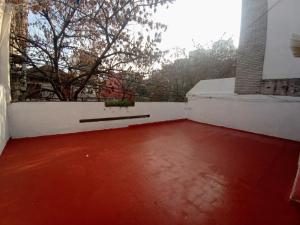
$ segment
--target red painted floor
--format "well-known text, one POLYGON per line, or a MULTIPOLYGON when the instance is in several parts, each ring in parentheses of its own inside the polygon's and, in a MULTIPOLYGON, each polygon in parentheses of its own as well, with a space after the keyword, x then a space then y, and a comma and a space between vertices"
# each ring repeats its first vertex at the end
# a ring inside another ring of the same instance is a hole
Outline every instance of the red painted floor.
POLYGON ((186 121, 155 125, 151 125, 104 131, 15 140, 10 141, 0 159, 0 225, 115 225, 180 225, 184 224, 215 225, 300 225, 300 206, 288 200, 296 172, 300 145, 299 143, 186 121))

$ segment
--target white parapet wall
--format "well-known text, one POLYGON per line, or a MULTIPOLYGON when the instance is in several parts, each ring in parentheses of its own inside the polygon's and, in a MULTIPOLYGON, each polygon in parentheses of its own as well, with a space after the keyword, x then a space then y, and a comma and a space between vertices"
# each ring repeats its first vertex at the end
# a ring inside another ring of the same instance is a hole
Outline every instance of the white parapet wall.
POLYGON ((5 90, 3 86, 1 84, 0 86, 0 154, 1 154, 6 144, 9 139, 9 131, 7 115, 7 111, 6 96, 5 90))
POLYGON ((9 105, 9 113, 10 133, 13 138, 29 137, 77 132, 126 127, 130 125, 184 119, 186 118, 185 111, 186 103, 160 103, 156 102, 142 103, 136 103, 134 107, 123 108, 117 107, 105 107, 103 102, 26 102, 22 103, 13 103, 9 105), (149 118, 131 119, 83 123, 79 123, 79 120, 84 119, 89 119, 111 117, 136 116, 139 115, 149 115, 151 116, 149 118))
MULTIPOLYGON (((220 79, 216 80, 199 81, 211 87, 209 92, 201 91, 193 88, 187 95, 188 99, 187 116, 189 119, 200 122, 205 123, 261 134, 293 140, 300 141, 300 97, 283 97, 275 96, 253 95, 241 95, 229 94, 231 90, 227 90, 226 93, 222 94, 216 88, 216 94, 212 93, 213 86, 217 88, 223 85, 220 85, 229 81, 228 79, 220 79)), ((198 87, 202 87, 203 85, 198 84, 198 87)), ((234 79, 230 81, 234 82, 234 79)))

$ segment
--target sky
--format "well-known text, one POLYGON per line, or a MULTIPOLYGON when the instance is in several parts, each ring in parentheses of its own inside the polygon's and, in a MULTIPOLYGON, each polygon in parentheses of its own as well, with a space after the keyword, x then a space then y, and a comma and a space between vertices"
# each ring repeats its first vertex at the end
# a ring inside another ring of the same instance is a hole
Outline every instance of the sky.
POLYGON ((238 46, 240 28, 241 16, 242 0, 177 0, 172 4, 170 5, 168 9, 164 8, 159 9, 155 17, 155 19, 167 25, 168 27, 167 31, 163 34, 160 47, 165 50, 177 47, 181 48, 185 48, 187 52, 194 49, 194 43, 206 46, 222 37, 227 38, 232 37, 236 46, 238 46))
MULTIPOLYGON (((242 0, 175 0, 173 4, 170 4, 168 8, 164 6, 158 8, 158 10, 154 16, 154 20, 167 25, 168 27, 167 31, 163 33, 161 43, 158 47, 162 50, 171 50, 170 55, 168 55, 169 59, 172 59, 172 49, 177 48, 184 48, 186 53, 195 49, 195 45, 209 46, 212 42, 220 39, 221 38, 232 38, 236 47, 238 47, 240 30, 241 16, 242 0)), ((32 20, 31 14, 28 20, 32 20)))

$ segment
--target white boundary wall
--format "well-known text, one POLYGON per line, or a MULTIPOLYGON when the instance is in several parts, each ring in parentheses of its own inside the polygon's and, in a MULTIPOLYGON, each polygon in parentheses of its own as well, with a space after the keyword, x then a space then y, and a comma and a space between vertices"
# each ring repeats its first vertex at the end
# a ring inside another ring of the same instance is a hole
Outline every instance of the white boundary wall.
POLYGON ((29 137, 38 136, 77 132, 115 128, 126 127, 130 125, 166 121, 182 119, 186 118, 185 111, 186 103, 160 103, 156 102, 146 103, 136 103, 135 107, 122 108, 118 107, 105 107, 103 102, 26 102, 22 103, 13 103, 9 105, 9 117, 10 133, 13 138, 29 137), (79 123, 79 119, 87 119, 109 117, 144 115, 150 114, 150 118, 109 121, 101 122, 79 123))
MULTIPOLYGON (((300 141, 300 97, 283 97, 275 96, 251 95, 219 94, 217 90, 215 95, 210 91, 199 94, 199 90, 192 89, 187 96, 188 98, 187 117, 192 120, 205 123, 246 131, 293 140, 300 141)), ((206 84, 211 81, 210 86, 215 85, 216 91, 220 84, 228 82, 228 79, 219 79, 217 80, 209 80, 205 81, 206 84)))
POLYGON ((188 108, 189 110, 187 114, 189 119, 200 122, 241 130, 283 138, 300 141, 300 99, 295 103, 291 98, 284 100, 277 100, 264 96, 246 96, 242 97, 238 96, 227 96, 223 98, 216 96, 214 97, 200 97, 197 99, 189 99, 188 108))
POLYGON ((39 136, 68 133, 115 128, 126 127, 130 125, 157 122, 184 119, 189 119, 200 122, 262 134, 299 141, 300 141, 300 98, 294 97, 286 97, 255 95, 241 96, 232 94, 230 89, 234 89, 234 79, 225 79, 201 81, 210 87, 209 90, 204 91, 203 84, 197 84, 188 94, 188 103, 165 103, 161 102, 137 103, 135 107, 122 108, 118 107, 105 107, 103 102, 35 102, 13 103, 8 106, 10 135, 14 138, 39 136), (90 119, 97 118, 126 116, 145 115, 150 113, 150 118, 143 118, 139 119, 84 123, 79 123, 79 119, 90 119), (223 87, 223 91, 214 93, 212 91, 214 87, 221 87, 220 83, 225 84, 226 88, 223 87), (200 92, 198 88, 202 89, 200 92))
POLYGON ((0 154, 1 154, 10 136, 9 135, 9 130, 7 116, 7 112, 6 95, 5 90, 3 86, 1 84, 0 86, 0 154))

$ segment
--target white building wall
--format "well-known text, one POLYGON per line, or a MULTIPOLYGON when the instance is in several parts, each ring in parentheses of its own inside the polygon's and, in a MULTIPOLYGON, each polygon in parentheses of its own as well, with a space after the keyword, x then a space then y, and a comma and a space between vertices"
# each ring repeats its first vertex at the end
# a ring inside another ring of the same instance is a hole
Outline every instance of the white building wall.
MULTIPOLYGON (((282 0, 279 4, 275 5, 268 13, 268 20, 267 39, 263 75, 263 79, 277 79, 296 78, 300 78, 300 58, 295 58, 292 53, 290 46, 291 37, 293 33, 300 34, 300 0, 282 0)), ((279 0, 268 0, 269 8, 273 6, 279 0)))
POLYGON ((9 84, 9 35, 11 16, 11 8, 7 5, 5 5, 5 0, 0 0, 0 154, 1 154, 9 138, 9 131, 7 119, 7 103, 10 99, 9 84))
POLYGON ((3 86, 1 84, 0 86, 0 154, 1 154, 10 136, 9 135, 9 131, 7 115, 7 111, 6 96, 5 90, 3 86))
POLYGON ((114 128, 126 127, 130 125, 166 121, 182 119, 186 118, 185 111, 186 103, 157 103, 153 102, 149 103, 136 103, 135 107, 122 108, 118 107, 105 107, 104 103, 98 102, 25 102, 23 103, 13 103, 9 105, 9 115, 10 133, 13 138, 28 137, 47 135, 78 132, 114 128), (142 115, 146 115, 150 113, 150 118, 98 122, 84 123, 79 123, 79 119, 87 119, 109 117, 129 116, 142 115))
POLYGON ((10 32, 10 28, 12 13, 12 9, 10 5, 6 4, 5 4, 3 0, 0 0, 0 84, 5 88, 6 92, 6 101, 9 102, 10 100, 10 86, 9 65, 9 44, 10 32))

